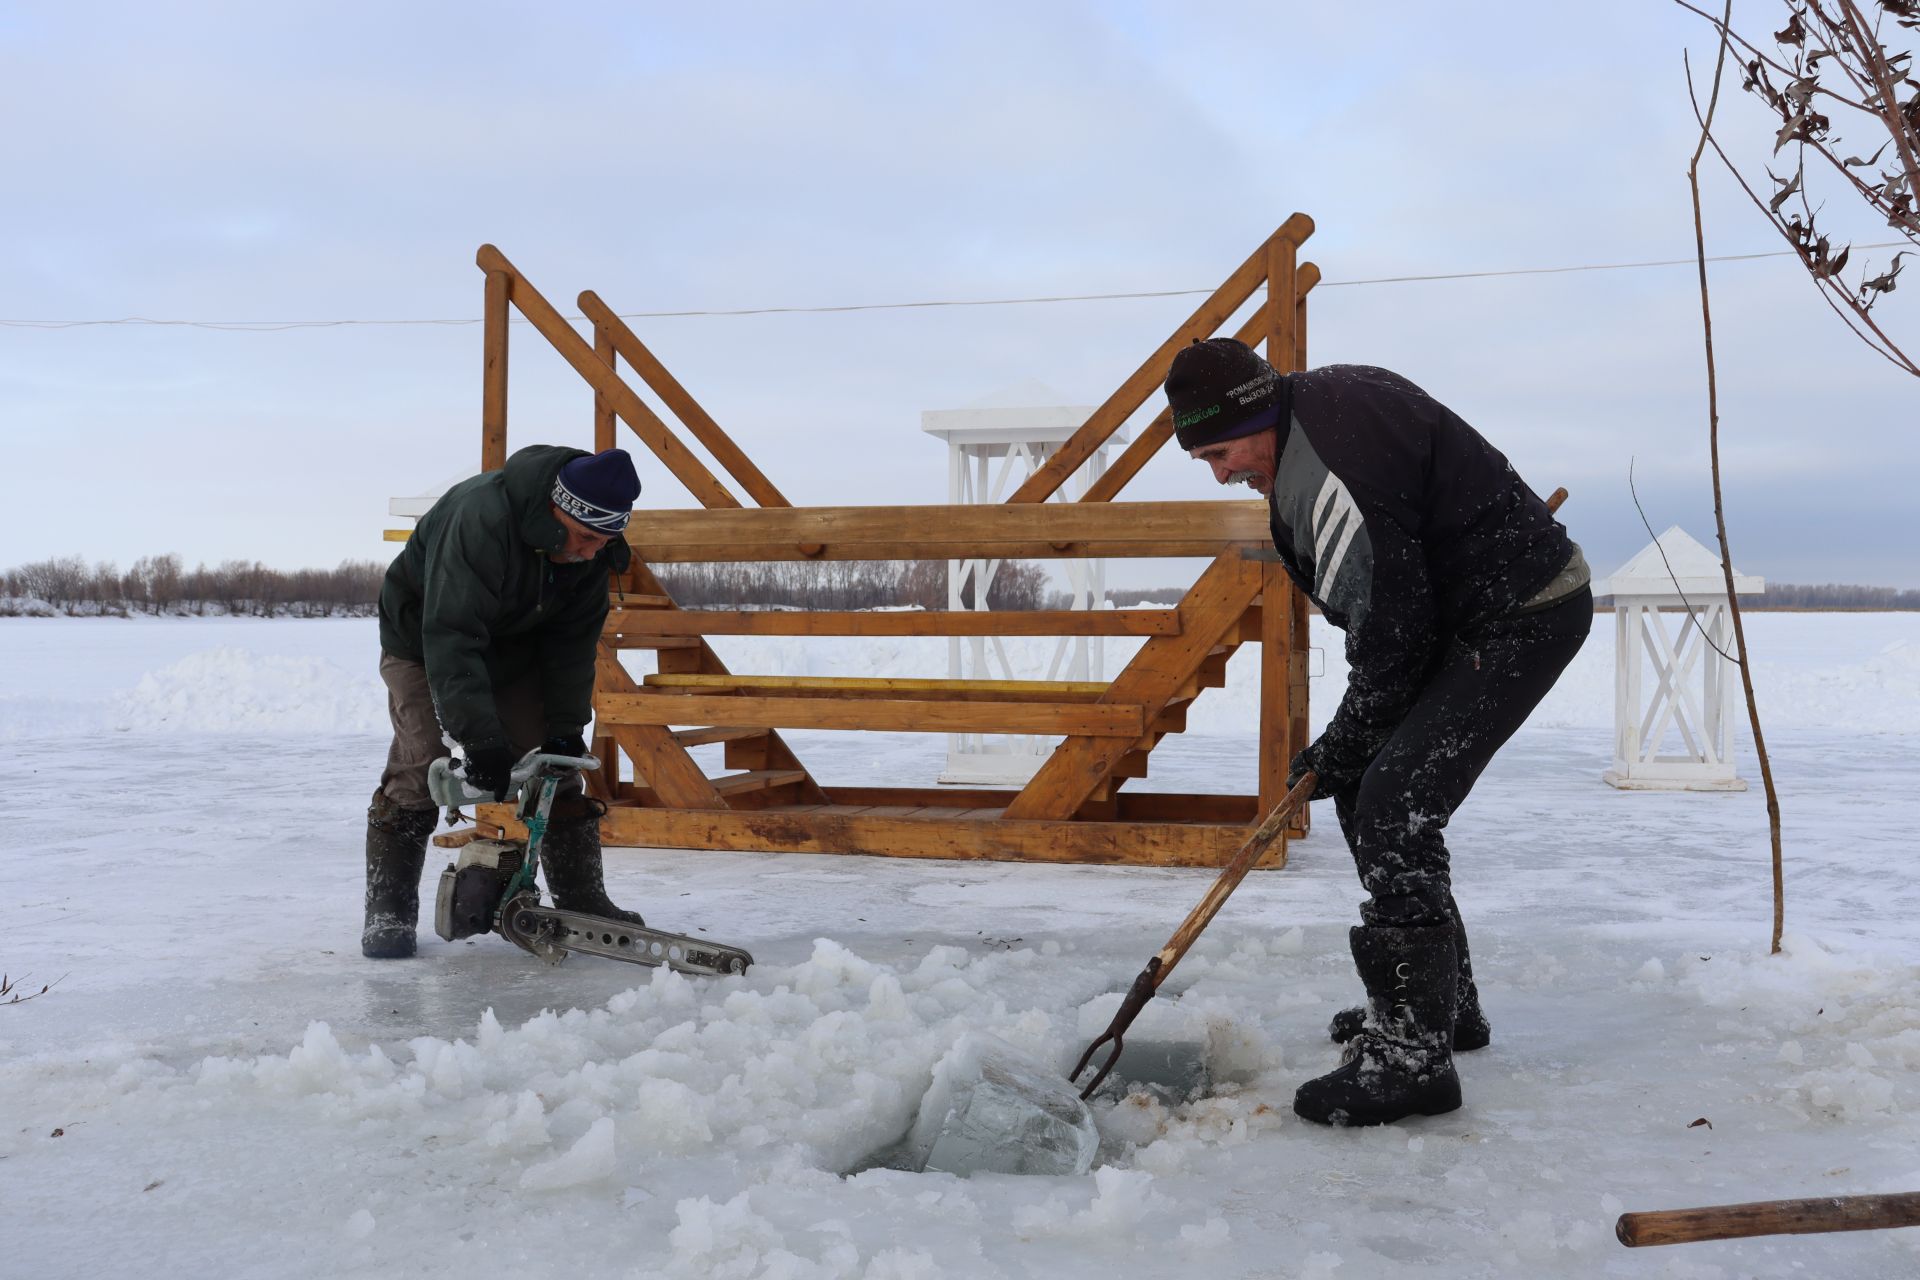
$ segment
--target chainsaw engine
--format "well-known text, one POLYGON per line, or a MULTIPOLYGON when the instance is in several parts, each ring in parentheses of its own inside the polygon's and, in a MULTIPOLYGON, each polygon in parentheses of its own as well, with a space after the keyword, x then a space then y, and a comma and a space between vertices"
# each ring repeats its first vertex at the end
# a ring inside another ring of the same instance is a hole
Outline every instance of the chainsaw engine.
POLYGON ((490 932, 501 904, 524 858, 524 846, 518 842, 474 839, 461 848, 458 858, 441 873, 436 902, 435 930, 442 939, 452 941, 490 932))

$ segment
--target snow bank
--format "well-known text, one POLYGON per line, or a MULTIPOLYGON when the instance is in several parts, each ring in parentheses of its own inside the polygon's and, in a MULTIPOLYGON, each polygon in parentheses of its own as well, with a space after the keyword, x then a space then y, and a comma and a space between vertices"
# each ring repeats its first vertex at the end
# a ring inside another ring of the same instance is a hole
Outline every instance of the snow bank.
POLYGON ((357 675, 325 659, 284 657, 233 648, 220 648, 192 655, 146 676, 116 703, 114 728, 141 731, 321 734, 388 732, 385 686, 378 679, 357 675))

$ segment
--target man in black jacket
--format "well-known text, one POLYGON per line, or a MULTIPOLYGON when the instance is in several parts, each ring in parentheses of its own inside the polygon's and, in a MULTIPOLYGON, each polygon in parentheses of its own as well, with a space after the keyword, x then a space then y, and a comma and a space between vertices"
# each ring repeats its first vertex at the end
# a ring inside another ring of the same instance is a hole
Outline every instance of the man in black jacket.
MULTIPOLYGON (((381 675, 387 686, 394 734, 385 770, 368 811, 364 955, 397 959, 414 955, 419 882, 428 837, 438 822, 426 785, 427 766, 454 742, 462 748, 469 780, 505 799, 514 760, 535 746, 562 754, 585 755, 584 727, 590 719, 597 647, 609 606, 609 576, 628 567, 629 549, 621 536, 641 487, 628 454, 616 449, 594 455, 561 446, 530 446, 509 456, 504 468, 461 481, 433 504, 387 572, 380 598, 381 675)), ((576 787, 556 800, 542 848, 546 877, 557 907, 641 923, 639 915, 614 908, 604 892, 598 822, 605 808, 576 787)))
POLYGON ((1589 573, 1578 547, 1502 454, 1455 414, 1400 375, 1369 366, 1337 365, 1281 376, 1251 348, 1230 338, 1195 342, 1175 357, 1165 387, 1180 443, 1224 484, 1244 482, 1269 499, 1274 546, 1289 575, 1346 635, 1349 688, 1322 735, 1295 758, 1290 783, 1310 770, 1318 776, 1315 799, 1330 795, 1368 897, 1349 941, 1369 1003, 1335 1016, 1330 1035, 1347 1046, 1342 1066, 1297 1090, 1295 1112, 1323 1124, 1376 1124, 1458 1108, 1461 1096, 1451 1052, 1481 1048, 1490 1038, 1472 977, 1465 932, 1451 890, 1444 828, 1488 762, 1548 691, 1581 646, 1593 623, 1589 573))

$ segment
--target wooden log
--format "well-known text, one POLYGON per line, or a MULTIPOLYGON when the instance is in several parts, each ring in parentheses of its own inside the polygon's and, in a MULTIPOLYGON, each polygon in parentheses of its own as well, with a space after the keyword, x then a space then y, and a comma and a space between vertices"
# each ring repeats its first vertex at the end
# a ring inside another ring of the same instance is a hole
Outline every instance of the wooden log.
POLYGON ((580 293, 578 302, 587 318, 608 334, 614 350, 626 361, 751 498, 762 507, 786 507, 791 505, 780 491, 672 375, 623 320, 591 290, 580 293))
POLYGON ((507 455, 508 356, 509 304, 512 298, 511 274, 500 270, 488 270, 485 279, 483 303, 483 358, 481 471, 491 471, 503 468, 507 455))
POLYGON ((1177 634, 1180 623, 1177 610, 1143 608, 1104 610, 1040 610, 816 611, 691 609, 672 611, 610 611, 608 629, 636 628, 663 635, 902 636, 1144 636, 1177 634))
POLYGON ((645 692, 601 694, 596 703, 596 719, 611 726, 686 724, 725 720, 777 728, 949 733, 1004 733, 1055 736, 1075 734, 1136 739, 1145 731, 1145 714, 1139 705, 890 699, 857 699, 695 694, 645 692))
POLYGON ((592 347, 493 245, 481 245, 476 263, 488 273, 507 273, 513 278, 512 301, 519 310, 594 390, 603 394, 619 417, 626 421, 659 460, 705 507, 737 508, 741 505, 623 380, 595 355, 592 347))
MULTIPOLYGON (((1264 242, 1193 314, 1146 359, 1067 441, 1006 500, 1011 504, 1045 503, 1065 482, 1162 383, 1173 356, 1194 338, 1209 336, 1246 302, 1266 274, 1268 242, 1264 242)), ((1273 234, 1297 244, 1303 241, 1313 230, 1312 219, 1297 212, 1273 234)))
POLYGON ((1629 1248, 1784 1234, 1807 1234, 1920 1226, 1920 1193, 1871 1194, 1753 1202, 1685 1209, 1621 1214, 1616 1224, 1616 1237, 1629 1248))
POLYGON ((634 513, 625 535, 638 557, 651 563, 834 560, 1214 556, 1231 547, 1269 544, 1268 506, 1264 501, 1212 501, 1022 505, 991 504, 702 510, 641 510, 634 513))

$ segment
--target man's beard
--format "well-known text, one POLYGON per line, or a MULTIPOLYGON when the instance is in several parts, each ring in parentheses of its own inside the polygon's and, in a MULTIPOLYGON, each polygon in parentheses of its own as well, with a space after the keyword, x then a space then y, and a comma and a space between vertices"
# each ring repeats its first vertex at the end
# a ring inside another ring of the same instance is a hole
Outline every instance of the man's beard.
POLYGON ((562 564, 573 564, 584 563, 593 557, 578 555, 569 555, 563 551, 554 554, 550 557, 554 562, 562 564))
POLYGON ((1245 470, 1230 474, 1225 484, 1230 485, 1245 483, 1251 488, 1258 490, 1259 486, 1256 482, 1264 482, 1266 477, 1255 471, 1245 470))

